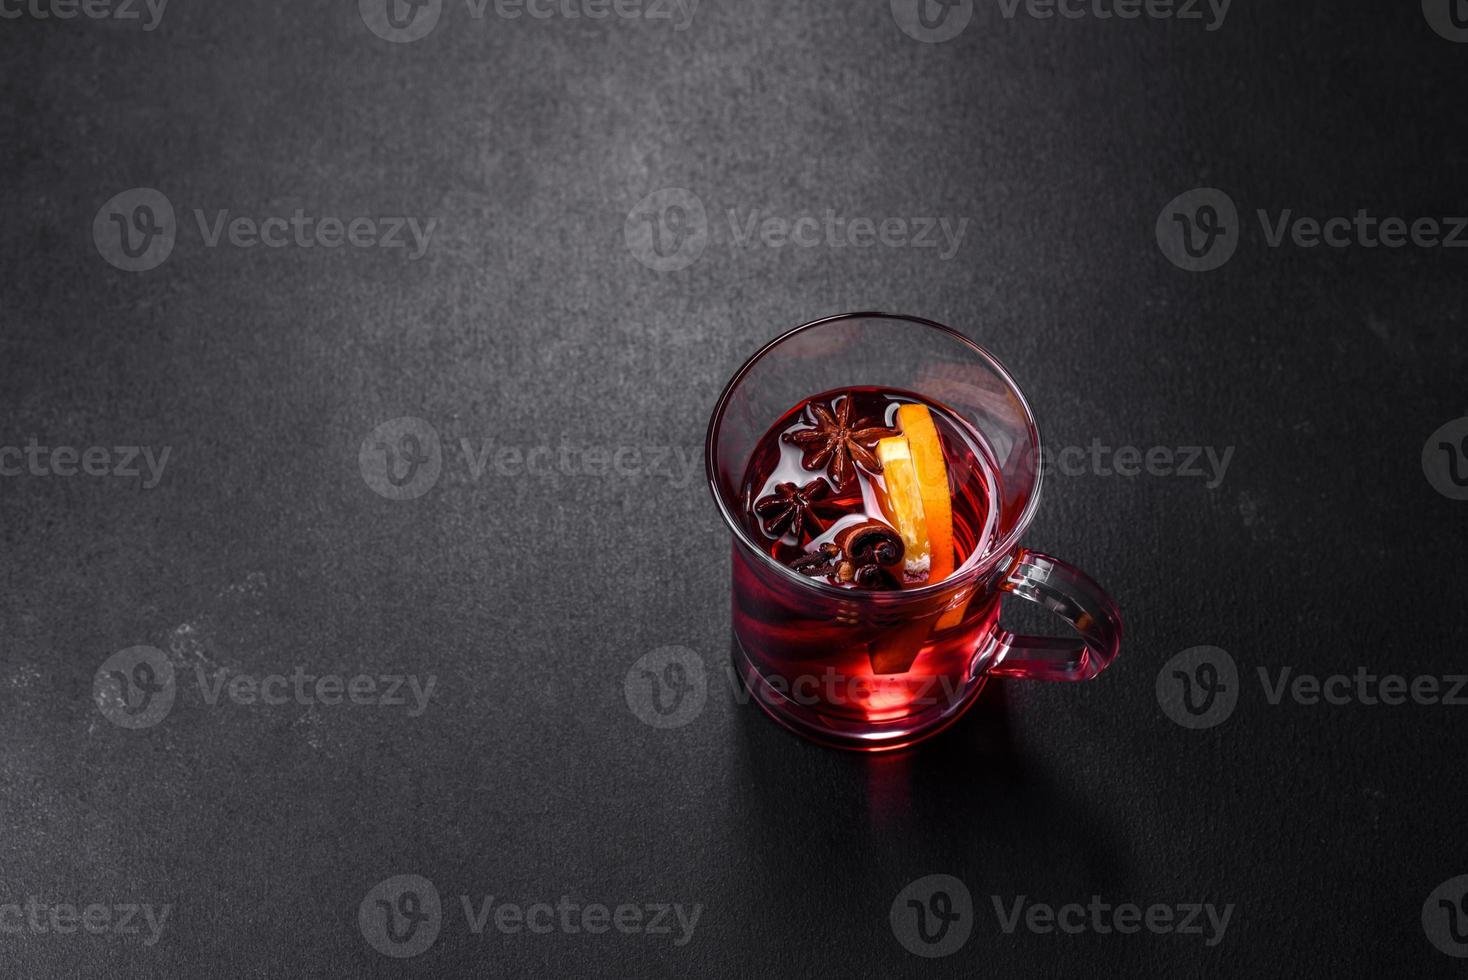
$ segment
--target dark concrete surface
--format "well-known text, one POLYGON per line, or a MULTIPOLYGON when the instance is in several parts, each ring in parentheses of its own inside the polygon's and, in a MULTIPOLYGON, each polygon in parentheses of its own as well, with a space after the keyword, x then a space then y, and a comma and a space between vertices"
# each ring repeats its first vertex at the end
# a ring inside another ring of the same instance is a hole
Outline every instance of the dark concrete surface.
POLYGON ((1272 702, 1257 673, 1445 675, 1463 670, 1465 519, 1434 432, 1465 413, 1464 252, 1445 247, 1271 247, 1257 215, 1447 217, 1466 213, 1461 95, 1468 47, 1435 33, 1419 5, 1233 3, 1225 20, 1038 18, 981 1, 957 38, 929 44, 904 34, 885 0, 703 2, 690 17, 509 18, 447 0, 431 34, 403 44, 376 37, 357 5, 172 0, 160 20, 44 19, 8 0, 0 27, 0 447, 107 447, 106 476, 5 475, 0 488, 0 975, 21 977, 1056 976, 1460 975, 1433 891, 1468 871, 1462 826, 1468 705, 1272 702), (703 428, 722 383, 761 342, 796 323, 856 308, 908 312, 952 324, 996 352, 1023 383, 1051 446, 1232 447, 1223 478, 1054 474, 1027 542, 1089 569, 1119 601, 1129 630, 1116 666, 1088 685, 995 684, 963 724, 916 752, 866 759, 800 743, 736 698, 727 680, 729 545, 700 475, 703 428), (1224 936, 1003 930, 993 903, 1091 903, 1234 906, 1224 936), (701 907, 692 934, 471 931, 461 901, 701 907), (435 680, 426 706, 210 702, 196 681, 297 673, 435 680), (217 217, 287 218, 436 220, 425 248, 209 245, 217 217), (748 216, 794 218, 934 218, 964 229, 954 248, 739 245, 748 216), (694 650, 709 674, 705 707, 682 728, 656 729, 629 711, 623 682, 639 657, 668 646, 694 650), (903 888, 934 873, 957 877, 972 895, 968 942, 943 959, 909 954, 888 917, 903 888), (1197 187, 1218 187, 1237 208, 1233 257, 1212 272, 1179 269, 1153 229, 1169 201, 1197 187), (1157 689, 1175 655, 1200 645, 1224 649, 1238 670, 1233 715, 1209 729, 1175 723, 1157 689), (436 941, 411 959, 379 954, 357 914, 396 875, 422 875, 442 897, 436 941), (358 450, 378 425, 417 418, 439 436, 441 472, 411 501, 378 494, 358 450), (108 693, 114 654, 150 646, 174 671, 172 708, 142 728, 108 693), (176 212, 174 249, 149 271, 127 272, 110 215, 133 220, 137 188, 155 188, 176 212), (648 194, 685 189, 663 216, 662 261, 638 235, 648 194), (157 481, 118 474, 118 446, 170 451, 157 481), (41 908, 105 906, 72 933, 41 908), (628 447, 619 472, 583 452, 628 447), (490 460, 476 475, 461 441, 490 460))

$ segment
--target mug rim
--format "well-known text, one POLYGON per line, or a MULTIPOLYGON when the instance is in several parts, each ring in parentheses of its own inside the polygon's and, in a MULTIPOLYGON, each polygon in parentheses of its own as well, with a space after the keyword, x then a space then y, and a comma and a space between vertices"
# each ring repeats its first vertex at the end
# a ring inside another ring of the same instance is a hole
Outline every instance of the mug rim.
POLYGON ((709 421, 705 442, 706 479, 715 503, 737 542, 787 579, 820 594, 850 601, 857 598, 885 602, 907 602, 930 598, 971 584, 1012 553, 1037 512, 1044 483, 1040 435, 1031 405, 1007 368, 984 347, 953 328, 923 317, 872 311, 830 315, 796 326, 765 343, 740 366, 723 388, 709 421), (985 557, 975 561, 972 554, 962 567, 942 581, 895 592, 864 592, 835 586, 801 574, 779 562, 751 540, 722 497, 717 477, 716 440, 733 392, 748 373, 766 354, 795 335, 830 323, 851 319, 882 319, 909 322, 937 330, 975 353, 1002 379, 1023 409, 1026 428, 1034 446, 1035 464, 1030 496, 1025 508, 1011 529, 985 557))

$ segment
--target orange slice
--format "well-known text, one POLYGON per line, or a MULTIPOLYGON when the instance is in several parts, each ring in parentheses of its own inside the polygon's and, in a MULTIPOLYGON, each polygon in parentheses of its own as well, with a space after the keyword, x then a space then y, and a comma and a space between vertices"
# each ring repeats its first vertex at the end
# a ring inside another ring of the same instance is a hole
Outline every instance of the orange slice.
POLYGON ((884 488, 882 495, 883 508, 901 537, 904 545, 904 571, 907 582, 921 582, 928 579, 931 569, 931 551, 923 498, 909 442, 903 435, 880 439, 876 446, 876 456, 881 463, 884 488))
POLYGON ((931 555, 930 582, 937 583, 951 575, 955 566, 951 497, 947 470, 940 438, 928 408, 921 404, 903 404, 898 409, 897 420, 910 448, 911 459, 921 497, 931 555))

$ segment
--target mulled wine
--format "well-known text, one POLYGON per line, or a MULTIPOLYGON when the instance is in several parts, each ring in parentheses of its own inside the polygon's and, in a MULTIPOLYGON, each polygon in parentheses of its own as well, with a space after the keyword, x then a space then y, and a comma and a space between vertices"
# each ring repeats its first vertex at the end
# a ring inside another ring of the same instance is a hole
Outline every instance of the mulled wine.
POLYGON ((763 711, 804 737, 845 748, 875 751, 903 747, 941 731, 978 698, 989 677, 1079 682, 1096 677, 1117 655, 1122 627, 1116 605, 1091 578, 1058 558, 1025 548, 1020 541, 1038 509, 1041 486, 1039 429, 1027 402, 1007 368, 967 336, 933 321, 882 312, 832 316, 796 327, 767 343, 739 368, 721 394, 710 419, 705 451, 710 490, 732 533, 732 658, 739 676, 763 711), (1000 627, 999 612, 1002 597, 1038 604, 1075 630, 1075 637, 1022 635, 1000 627))
POLYGON ((980 434, 957 414, 912 392, 878 387, 851 387, 812 395, 777 419, 752 450, 742 481, 740 510, 748 538, 791 573, 834 588, 810 591, 755 566, 752 555, 735 554, 735 634, 751 639, 745 651, 764 676, 784 678, 790 687, 779 695, 820 705, 823 713, 865 722, 902 718, 930 708, 941 712, 975 689, 965 682, 975 658, 974 637, 997 620, 998 598, 975 581, 949 589, 935 589, 996 541, 999 485, 991 451, 980 434), (842 592, 862 593, 870 602, 843 601, 842 592))

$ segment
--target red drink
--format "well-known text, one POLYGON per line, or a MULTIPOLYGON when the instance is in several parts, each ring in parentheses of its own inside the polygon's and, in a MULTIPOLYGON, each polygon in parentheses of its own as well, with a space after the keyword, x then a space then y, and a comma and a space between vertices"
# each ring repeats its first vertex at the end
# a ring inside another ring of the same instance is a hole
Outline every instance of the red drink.
POLYGON ((1000 602, 983 577, 944 588, 942 583, 995 544, 1000 487, 993 453, 978 431, 946 407, 907 391, 855 386, 813 395, 778 419, 753 448, 742 479, 739 511, 748 539, 759 544, 781 569, 735 548, 733 627, 755 672, 744 673, 764 699, 776 694, 817 710, 822 721, 836 729, 949 714, 979 691, 971 681, 978 661, 977 637, 992 635, 1000 602))
POLYGON ((1058 558, 1022 547, 1020 541, 1038 508, 1041 483, 1039 429, 1023 395, 1004 365, 967 337, 932 321, 878 312, 827 317, 795 328, 767 343, 736 371, 712 411, 705 448, 710 491, 733 536, 733 660, 761 709, 794 732, 829 745, 872 751, 908 746, 941 730, 974 701, 989 677, 1079 682, 1096 677, 1117 655, 1122 627, 1116 605, 1091 578, 1058 558), (1001 595, 1041 605, 1078 634, 1071 637, 1018 635, 998 625, 1001 595))

